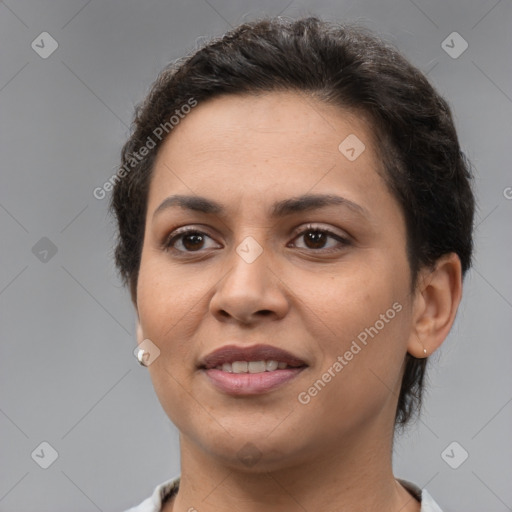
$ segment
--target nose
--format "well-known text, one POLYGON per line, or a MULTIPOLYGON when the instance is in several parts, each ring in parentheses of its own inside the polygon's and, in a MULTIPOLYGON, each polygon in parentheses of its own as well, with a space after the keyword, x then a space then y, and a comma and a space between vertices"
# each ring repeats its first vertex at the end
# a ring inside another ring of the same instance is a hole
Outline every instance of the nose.
POLYGON ((234 250, 229 261, 230 268, 222 280, 218 283, 210 302, 210 311, 217 319, 224 322, 229 321, 247 324, 259 322, 264 320, 271 321, 284 317, 289 307, 289 303, 286 293, 286 287, 278 275, 278 270, 269 253, 269 249, 265 249, 253 262, 234 250))

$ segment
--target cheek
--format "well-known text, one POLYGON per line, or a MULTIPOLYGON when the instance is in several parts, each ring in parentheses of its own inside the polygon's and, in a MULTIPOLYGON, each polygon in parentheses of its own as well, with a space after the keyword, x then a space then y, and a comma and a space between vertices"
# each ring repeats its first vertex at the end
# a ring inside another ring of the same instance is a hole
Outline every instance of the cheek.
MULTIPOLYGON (((171 271, 159 255, 147 254, 141 260, 137 291, 138 312, 144 336, 156 344, 160 351, 160 355, 148 368, 156 395, 168 417, 179 429, 188 427, 183 422, 194 408, 195 402, 190 400, 190 395, 183 391, 191 388, 190 380, 194 369, 194 360, 190 339, 192 332, 200 322, 197 314, 198 291, 192 283, 182 282, 179 273, 171 271)), ((194 414, 200 414, 199 408, 194 414)))
POLYGON ((148 250, 142 257, 138 280, 137 295, 138 311, 145 336, 150 337, 152 336, 162 344, 164 340, 176 338, 173 333, 190 322, 190 315, 193 315, 194 306, 205 291, 201 284, 193 280, 183 279, 183 272, 169 265, 165 255, 148 250))
POLYGON ((179 428, 184 427, 181 423, 194 404, 190 402, 189 393, 194 373, 198 347, 192 346, 191 339, 201 321, 199 317, 200 299, 201 295, 190 283, 182 282, 178 274, 163 270, 157 256, 154 261, 142 260, 138 285, 138 311, 144 337, 150 339, 160 350, 159 356, 148 368, 156 394, 167 415, 179 428))
POLYGON ((410 317, 408 310, 408 281, 394 272, 393 265, 376 264, 369 266, 363 265, 321 280, 321 286, 314 286, 307 280, 303 280, 300 289, 302 298, 307 307, 303 309, 303 319, 309 332, 314 332, 317 341, 318 359, 319 365, 311 375, 310 381, 312 386, 318 379, 329 382, 324 387, 320 382, 316 387, 320 389, 313 400, 322 408, 326 407, 343 415, 350 411, 354 412, 354 417, 361 416, 361 408, 367 407, 369 412, 379 407, 392 395, 400 381, 402 363, 405 355, 410 317))
POLYGON ((373 325, 386 311, 390 310, 389 316, 396 317, 396 311, 392 309, 393 303, 402 299, 404 286, 385 264, 374 261, 369 265, 359 261, 326 274, 299 273, 295 271, 282 278, 290 285, 290 289, 300 300, 295 302, 301 309, 301 316, 311 323, 316 323, 325 330, 326 338, 332 342, 338 342, 339 349, 365 329, 373 325))
POLYGON ((340 337, 339 341, 330 345, 326 352, 320 368, 316 368, 301 391, 301 405, 310 400, 305 406, 302 426, 304 430, 321 431, 319 436, 327 438, 341 432, 355 432, 366 427, 383 414, 391 421, 394 414, 394 406, 399 393, 405 352, 401 341, 404 337, 404 330, 401 325, 403 310, 386 323, 379 319, 366 322, 353 319, 352 332, 359 331, 355 336, 340 337), (318 420, 320 416, 323 420, 319 426, 318 420))

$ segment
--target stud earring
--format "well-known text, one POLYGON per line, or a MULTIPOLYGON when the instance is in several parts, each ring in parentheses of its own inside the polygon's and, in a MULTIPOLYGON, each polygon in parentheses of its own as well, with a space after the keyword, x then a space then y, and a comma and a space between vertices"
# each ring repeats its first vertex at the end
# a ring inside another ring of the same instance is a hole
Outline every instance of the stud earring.
POLYGON ((137 355, 137 359, 140 365, 146 367, 147 367, 146 361, 149 355, 149 353, 144 350, 142 348, 138 350, 137 355))

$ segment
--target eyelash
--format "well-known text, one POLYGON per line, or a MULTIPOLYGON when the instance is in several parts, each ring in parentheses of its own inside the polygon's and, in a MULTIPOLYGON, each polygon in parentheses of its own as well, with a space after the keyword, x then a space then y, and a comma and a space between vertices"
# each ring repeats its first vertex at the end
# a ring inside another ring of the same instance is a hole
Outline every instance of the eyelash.
MULTIPOLYGON (((300 231, 294 232, 294 240, 310 232, 313 232, 327 235, 330 238, 332 238, 339 242, 343 247, 322 249, 317 249, 299 248, 303 250, 308 250, 319 253, 330 253, 342 250, 342 248, 351 245, 351 241, 347 238, 341 236, 325 228, 318 227, 310 224, 300 231)), ((200 235, 212 238, 206 233, 194 228, 186 227, 173 232, 164 240, 163 247, 164 251, 171 251, 177 253, 187 254, 201 253, 201 248, 197 251, 190 251, 177 249, 173 246, 176 241, 181 239, 187 235, 200 235)))

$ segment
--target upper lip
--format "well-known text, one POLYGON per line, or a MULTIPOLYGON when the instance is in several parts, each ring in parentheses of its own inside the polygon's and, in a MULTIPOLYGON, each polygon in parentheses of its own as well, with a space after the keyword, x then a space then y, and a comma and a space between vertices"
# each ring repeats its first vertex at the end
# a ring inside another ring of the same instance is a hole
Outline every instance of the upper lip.
POLYGON ((290 366, 297 367, 308 366, 305 362, 296 356, 285 350, 269 345, 260 344, 247 347, 242 347, 235 345, 226 345, 215 350, 203 358, 199 364, 199 368, 210 369, 219 366, 225 363, 232 363, 236 361, 265 361, 274 360, 279 362, 283 362, 290 366))

